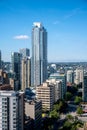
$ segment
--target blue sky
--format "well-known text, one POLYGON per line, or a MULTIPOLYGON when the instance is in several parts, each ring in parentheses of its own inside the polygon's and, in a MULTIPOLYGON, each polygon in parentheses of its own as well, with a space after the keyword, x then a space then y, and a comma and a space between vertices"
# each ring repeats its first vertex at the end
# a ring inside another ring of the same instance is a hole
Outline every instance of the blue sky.
POLYGON ((54 61, 52 62, 59 61, 87 61, 87 0, 0 0, 0 48, 2 52, 2 59, 5 61, 10 61, 11 57, 11 52, 18 52, 20 48, 29 48, 31 52, 31 33, 33 22, 42 22, 42 23, 47 30, 48 34, 48 61, 54 61))

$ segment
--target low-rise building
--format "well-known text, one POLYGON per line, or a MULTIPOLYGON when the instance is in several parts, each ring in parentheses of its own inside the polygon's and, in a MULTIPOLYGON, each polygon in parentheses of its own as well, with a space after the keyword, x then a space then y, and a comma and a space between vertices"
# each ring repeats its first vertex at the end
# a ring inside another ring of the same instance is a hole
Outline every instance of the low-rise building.
POLYGON ((41 125, 42 113, 42 102, 38 100, 31 100, 25 99, 25 114, 27 119, 31 119, 29 118, 33 119, 34 124, 33 125, 33 126, 36 130, 38 128, 39 129, 41 125))

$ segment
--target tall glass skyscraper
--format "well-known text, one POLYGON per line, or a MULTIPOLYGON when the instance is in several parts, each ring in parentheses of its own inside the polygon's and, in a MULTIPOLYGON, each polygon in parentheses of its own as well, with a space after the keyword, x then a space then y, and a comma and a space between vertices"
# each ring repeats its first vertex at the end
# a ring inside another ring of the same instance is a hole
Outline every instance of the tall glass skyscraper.
POLYGON ((14 90, 19 90, 21 85, 20 83, 21 77, 20 73, 21 75, 21 54, 17 52, 12 52, 11 55, 11 59, 12 69, 12 73, 16 74, 15 75, 15 83, 14 90))
POLYGON ((36 87, 38 85, 42 84, 47 78, 47 34, 46 30, 42 25, 42 24, 37 22, 33 24, 35 25, 34 26, 32 30, 32 51, 31 66, 31 85, 36 87))
POLYGON ((27 48, 22 48, 24 49, 20 49, 19 51, 22 56, 22 58, 30 57, 30 50, 27 48))

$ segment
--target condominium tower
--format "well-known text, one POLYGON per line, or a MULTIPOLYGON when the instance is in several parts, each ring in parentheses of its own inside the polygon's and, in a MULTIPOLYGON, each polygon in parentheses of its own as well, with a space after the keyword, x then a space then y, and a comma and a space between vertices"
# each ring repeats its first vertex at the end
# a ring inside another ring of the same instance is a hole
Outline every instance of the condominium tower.
POLYGON ((24 130, 24 94, 23 92, 7 91, 0 91, 0 130, 24 130))
POLYGON ((64 96, 67 90, 66 83, 66 75, 64 74, 54 73, 50 75, 49 79, 55 79, 62 82, 62 87, 61 94, 61 98, 64 99, 64 96))
POLYGON ((47 34, 46 30, 42 25, 41 23, 36 23, 38 22, 34 23, 34 26, 32 30, 32 52, 31 67, 31 85, 36 87, 38 85, 42 84, 47 78, 47 34))
POLYGON ((70 83, 74 83, 74 74, 73 70, 68 70, 67 73, 67 82, 70 83))
POLYGON ((55 102, 55 85, 49 83, 49 82, 45 82, 41 85, 36 87, 36 97, 37 99, 42 101, 42 110, 44 111, 48 111, 52 110, 54 102, 55 102))
POLYGON ((31 85, 30 80, 31 82, 30 75, 30 58, 28 57, 24 58, 23 58, 21 62, 21 89, 24 90, 29 87, 30 87, 30 83, 31 85))
POLYGON ((81 83, 83 83, 84 71, 83 67, 78 67, 75 71, 75 78, 74 81, 76 85, 77 83, 77 85, 81 83))

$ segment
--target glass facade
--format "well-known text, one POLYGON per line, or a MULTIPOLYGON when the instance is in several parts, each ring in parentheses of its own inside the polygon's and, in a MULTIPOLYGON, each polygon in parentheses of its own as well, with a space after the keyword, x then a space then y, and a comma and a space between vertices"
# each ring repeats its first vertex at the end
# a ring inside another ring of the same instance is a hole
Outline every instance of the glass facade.
POLYGON ((20 53, 22 56, 22 58, 29 57, 30 57, 30 50, 27 48, 22 48, 24 49, 20 49, 20 53))
POLYGON ((36 87, 38 85, 42 84, 47 78, 47 34, 46 29, 40 24, 42 23, 34 23, 34 26, 32 30, 32 51, 31 66, 31 85, 36 87))
POLYGON ((17 52, 15 52, 11 54, 11 59, 12 67, 12 71, 15 75, 15 82, 16 80, 18 85, 15 85, 14 90, 19 90, 20 88, 20 83, 21 85, 20 80, 21 76, 20 78, 21 70, 21 54, 17 52), (16 87, 17 86, 19 87, 16 87))

